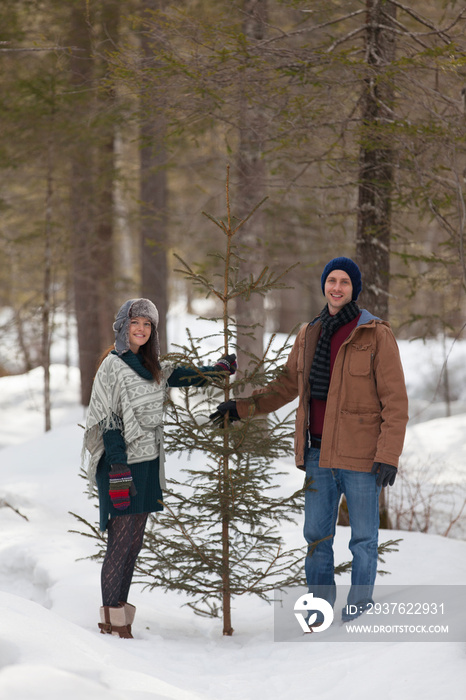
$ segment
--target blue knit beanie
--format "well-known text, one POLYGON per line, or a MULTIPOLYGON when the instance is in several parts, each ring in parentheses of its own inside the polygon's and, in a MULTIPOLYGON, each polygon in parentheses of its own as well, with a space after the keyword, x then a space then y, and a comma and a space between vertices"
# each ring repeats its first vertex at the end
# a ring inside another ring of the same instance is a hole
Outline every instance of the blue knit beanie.
POLYGON ((361 291, 362 287, 361 273, 356 263, 348 257, 337 257, 328 262, 324 269, 321 279, 321 285, 323 294, 325 294, 325 283, 328 276, 333 270, 341 270, 347 273, 351 280, 352 284, 352 300, 356 301, 361 291))

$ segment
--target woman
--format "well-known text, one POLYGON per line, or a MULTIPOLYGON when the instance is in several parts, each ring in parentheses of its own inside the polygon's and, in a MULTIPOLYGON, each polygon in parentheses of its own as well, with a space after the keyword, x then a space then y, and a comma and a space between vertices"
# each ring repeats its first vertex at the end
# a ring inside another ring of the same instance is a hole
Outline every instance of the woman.
POLYGON ((236 370, 236 355, 223 356, 213 367, 202 367, 200 372, 192 368, 178 367, 159 361, 160 349, 157 330, 159 315, 155 306, 149 299, 134 299, 126 301, 118 312, 113 328, 115 335, 114 349, 110 348, 99 367, 94 381, 87 417, 83 448, 83 454, 89 453, 89 477, 91 484, 97 483, 99 496, 100 528, 108 531, 107 549, 101 572, 102 599, 100 632, 111 634, 132 639, 131 628, 136 608, 127 602, 135 564, 142 544, 148 513, 162 510, 162 489, 165 485, 163 462, 163 410, 166 386, 200 386, 206 383, 205 372, 228 372, 232 375, 236 370))

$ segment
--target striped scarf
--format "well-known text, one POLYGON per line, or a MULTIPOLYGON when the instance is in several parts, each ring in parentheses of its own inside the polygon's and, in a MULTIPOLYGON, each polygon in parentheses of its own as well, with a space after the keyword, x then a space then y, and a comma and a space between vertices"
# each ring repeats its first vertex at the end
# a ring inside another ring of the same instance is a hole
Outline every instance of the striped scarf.
POLYGON ((333 335, 339 328, 353 320, 359 315, 360 310, 357 304, 353 300, 346 305, 334 316, 330 315, 327 304, 319 315, 322 326, 321 334, 318 341, 310 373, 309 379, 311 386, 311 398, 319 400, 327 400, 330 378, 331 339, 333 335))

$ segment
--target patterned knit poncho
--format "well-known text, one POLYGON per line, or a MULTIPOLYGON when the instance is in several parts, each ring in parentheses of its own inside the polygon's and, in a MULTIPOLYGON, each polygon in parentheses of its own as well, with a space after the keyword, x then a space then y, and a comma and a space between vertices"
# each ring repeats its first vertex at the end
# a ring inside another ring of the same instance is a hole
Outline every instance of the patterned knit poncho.
POLYGON ((128 464, 149 461, 159 457, 160 467, 160 486, 166 488, 164 468, 163 433, 163 410, 168 380, 174 368, 170 363, 162 363, 162 378, 160 383, 143 378, 115 354, 109 354, 101 364, 94 380, 86 422, 82 455, 83 466, 87 465, 87 471, 91 488, 94 483, 97 466, 104 451, 102 435, 105 431, 117 429, 121 430, 126 446, 128 464))

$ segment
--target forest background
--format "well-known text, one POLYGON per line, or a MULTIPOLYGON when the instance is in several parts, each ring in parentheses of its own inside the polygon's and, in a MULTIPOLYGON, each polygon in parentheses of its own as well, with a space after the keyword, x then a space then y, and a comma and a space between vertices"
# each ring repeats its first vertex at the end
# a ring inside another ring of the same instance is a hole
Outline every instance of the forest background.
MULTIPOLYGON (((226 169, 230 168, 230 198, 234 221, 241 222, 261 201, 262 205, 237 234, 236 250, 239 278, 252 279, 266 266, 272 270, 290 269, 286 288, 236 301, 235 316, 238 325, 259 324, 243 351, 262 356, 263 331, 291 332, 297 324, 312 318, 324 304, 319 284, 322 267, 334 255, 351 255, 362 268, 364 288, 360 303, 391 322, 398 337, 460 336, 464 325, 466 266, 464 251, 466 139, 466 11, 462 2, 442 0, 399 2, 392 0, 125 0, 0 0, 0 175, 0 329, 15 326, 17 341, 14 362, 7 361, 0 342, 0 373, 23 372, 44 365, 46 397, 51 346, 58 323, 64 329, 77 324, 82 404, 87 404, 98 356, 113 341, 112 324, 116 310, 127 297, 149 296, 159 308, 162 348, 167 349, 166 317, 169 306, 183 297, 190 312, 197 290, 176 272, 175 253, 206 278, 219 275, 219 233, 201 213, 224 218, 226 169)), ((212 299, 212 316, 219 315, 212 299)))

